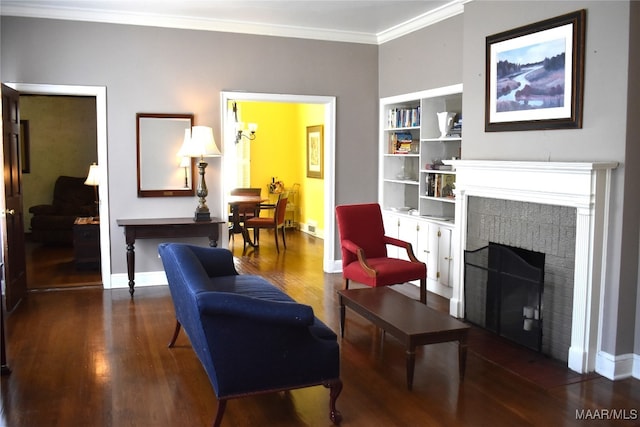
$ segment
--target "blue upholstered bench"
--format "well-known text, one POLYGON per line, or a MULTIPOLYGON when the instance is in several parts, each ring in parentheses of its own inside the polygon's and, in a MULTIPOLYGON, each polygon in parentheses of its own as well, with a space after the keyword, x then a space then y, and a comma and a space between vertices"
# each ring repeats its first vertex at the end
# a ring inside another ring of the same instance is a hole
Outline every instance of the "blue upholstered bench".
POLYGON ((330 419, 335 424, 340 424, 341 416, 336 407, 336 401, 341 391, 339 347, 336 334, 315 316, 311 307, 297 302, 262 277, 253 275, 239 275, 235 268, 231 252, 225 249, 204 247, 175 243, 163 243, 158 247, 167 277, 176 315, 176 327, 169 346, 173 346, 181 329, 185 331, 210 380, 218 400, 218 406, 214 426, 220 425, 228 399, 254 394, 280 391, 319 385, 330 388, 330 419))

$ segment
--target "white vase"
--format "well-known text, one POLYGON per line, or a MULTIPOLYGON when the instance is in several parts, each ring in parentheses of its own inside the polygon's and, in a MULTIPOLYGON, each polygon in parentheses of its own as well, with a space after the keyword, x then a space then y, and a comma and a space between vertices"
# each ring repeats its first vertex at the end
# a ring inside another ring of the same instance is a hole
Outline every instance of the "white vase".
POLYGON ((453 121, 455 117, 456 113, 454 112, 437 112, 439 129, 441 133, 440 138, 445 138, 451 129, 453 125, 453 121))

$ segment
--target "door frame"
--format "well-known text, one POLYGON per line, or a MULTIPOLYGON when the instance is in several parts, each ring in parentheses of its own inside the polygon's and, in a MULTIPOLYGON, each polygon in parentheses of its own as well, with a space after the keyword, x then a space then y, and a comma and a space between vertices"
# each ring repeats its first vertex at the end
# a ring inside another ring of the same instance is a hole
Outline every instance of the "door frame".
MULTIPOLYGON (((232 160, 231 156, 224 156, 224 153, 234 151, 235 141, 233 137, 235 128, 227 112, 228 102, 234 101, 280 102, 302 104, 321 104, 325 106, 324 129, 325 144, 324 151, 324 231, 323 260, 323 271, 329 273, 335 272, 335 218, 334 214, 335 208, 335 146, 336 96, 321 96, 260 93, 229 91, 221 91, 221 130, 223 150, 222 176, 225 177, 225 171, 234 168, 234 164, 229 164, 232 160)), ((224 188, 221 192, 222 199, 220 212, 225 212, 227 192, 224 188)))
POLYGON ((111 289, 110 230, 108 190, 107 157, 107 117, 106 86, 87 86, 21 83, 4 83, 21 94, 40 95, 85 96, 92 96, 96 98, 97 146, 100 185, 98 186, 100 209, 100 239, 101 261, 101 272, 103 289, 111 289))

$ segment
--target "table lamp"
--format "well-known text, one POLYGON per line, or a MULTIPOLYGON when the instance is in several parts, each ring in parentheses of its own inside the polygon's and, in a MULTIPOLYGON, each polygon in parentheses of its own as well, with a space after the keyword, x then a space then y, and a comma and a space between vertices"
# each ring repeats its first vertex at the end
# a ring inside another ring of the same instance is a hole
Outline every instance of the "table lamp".
MULTIPOLYGON (((208 164, 204 160, 205 157, 217 157, 221 155, 214 138, 212 128, 204 126, 192 126, 189 142, 185 144, 185 149, 183 154, 190 157, 199 158, 197 165, 199 172, 199 180, 196 189, 196 194, 199 198, 199 202, 194 215, 194 221, 198 222, 211 220, 209 208, 206 203, 206 197, 208 194, 205 178, 205 170, 208 164)), ((187 136, 185 131, 185 141, 187 136)))

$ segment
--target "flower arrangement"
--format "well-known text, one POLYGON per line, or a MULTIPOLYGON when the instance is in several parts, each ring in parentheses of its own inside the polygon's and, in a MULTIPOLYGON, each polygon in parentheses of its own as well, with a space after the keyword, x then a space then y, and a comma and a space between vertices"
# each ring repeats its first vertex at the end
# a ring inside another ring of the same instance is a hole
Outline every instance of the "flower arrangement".
POLYGON ((276 181, 276 177, 271 177, 271 181, 268 185, 268 187, 269 193, 276 194, 282 193, 285 189, 284 184, 282 181, 276 181))

